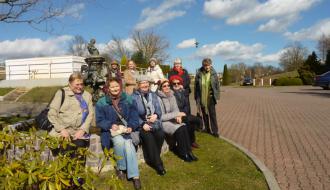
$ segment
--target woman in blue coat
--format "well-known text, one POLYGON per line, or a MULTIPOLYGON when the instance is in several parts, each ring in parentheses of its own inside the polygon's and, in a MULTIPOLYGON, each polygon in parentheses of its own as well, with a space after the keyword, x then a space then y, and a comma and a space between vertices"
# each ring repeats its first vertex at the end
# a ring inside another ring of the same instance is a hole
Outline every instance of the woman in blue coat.
POLYGON ((125 171, 126 171, 128 179, 133 179, 133 183, 136 190, 141 188, 141 183, 139 178, 139 174, 136 150, 132 142, 131 136, 130 134, 134 131, 138 130, 139 125, 138 120, 137 109, 132 102, 131 98, 122 91, 120 82, 116 79, 110 79, 108 82, 108 87, 109 89, 108 94, 100 99, 99 100, 96 105, 96 122, 98 127, 101 128, 101 139, 102 147, 105 148, 110 149, 110 139, 113 143, 115 155, 119 156, 119 159, 117 159, 117 163, 116 172, 120 179, 125 179, 125 171))
POLYGON ((166 172, 164 168, 163 163, 160 157, 161 150, 164 140, 165 133, 163 132, 161 118, 162 114, 159 102, 156 94, 150 90, 150 78, 144 75, 137 77, 138 81, 138 89, 133 92, 132 96, 133 102, 136 106, 138 110, 139 119, 138 120, 140 128, 140 134, 144 156, 146 163, 155 169, 159 175, 165 175, 166 172))

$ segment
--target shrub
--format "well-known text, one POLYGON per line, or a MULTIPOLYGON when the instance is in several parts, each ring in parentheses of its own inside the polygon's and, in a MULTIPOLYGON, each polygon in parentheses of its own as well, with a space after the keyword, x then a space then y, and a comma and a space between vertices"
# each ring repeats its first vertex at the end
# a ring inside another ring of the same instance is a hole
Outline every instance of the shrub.
POLYGON ((299 78, 292 78, 286 77, 282 77, 274 80, 272 85, 279 86, 296 86, 303 85, 303 83, 301 79, 299 78))
MULTIPOLYGON (((43 156, 44 151, 48 149, 55 149, 61 147, 65 148, 69 145, 74 146, 73 144, 65 140, 51 137, 46 133, 39 134, 33 127, 29 132, 23 132, 11 131, 6 126, 0 133, 0 189, 12 190, 21 189, 43 189, 41 190, 52 189, 56 190, 65 189, 96 189, 95 185, 99 178, 98 174, 93 173, 89 168, 85 169, 84 162, 78 157, 92 156, 87 148, 80 148, 75 152, 76 156, 72 159, 71 154, 73 152, 68 152, 64 154, 59 154, 55 159, 45 160, 43 156), (35 146, 39 139, 40 144, 39 146, 35 146)), ((114 178, 107 182, 108 187, 116 189, 121 185, 119 181, 114 178)), ((114 155, 110 152, 105 150, 105 156, 109 158, 114 155)), ((114 162, 112 158, 110 159, 114 162)))

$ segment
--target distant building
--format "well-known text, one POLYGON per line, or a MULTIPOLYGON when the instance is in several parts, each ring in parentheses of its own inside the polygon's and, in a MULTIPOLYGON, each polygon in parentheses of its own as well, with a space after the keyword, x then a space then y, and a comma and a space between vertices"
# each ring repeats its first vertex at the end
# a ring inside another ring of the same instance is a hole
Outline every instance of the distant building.
POLYGON ((43 57, 22 59, 18 59, 6 60, 5 63, 6 80, 20 80, 24 79, 27 80, 40 79, 63 78, 68 78, 72 72, 76 71, 80 71, 81 65, 85 64, 84 57, 74 56, 60 56, 56 57, 43 57))

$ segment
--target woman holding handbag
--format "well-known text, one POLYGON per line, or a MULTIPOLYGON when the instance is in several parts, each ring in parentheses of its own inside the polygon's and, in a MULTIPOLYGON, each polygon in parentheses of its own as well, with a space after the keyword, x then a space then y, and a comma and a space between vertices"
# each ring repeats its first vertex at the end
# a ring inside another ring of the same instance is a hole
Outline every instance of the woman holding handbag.
POLYGON ((103 148, 110 149, 110 140, 113 142, 114 154, 120 157, 117 160, 116 172, 119 179, 126 179, 125 172, 128 179, 132 179, 133 183, 135 189, 141 189, 141 183, 139 177, 139 173, 137 157, 135 148, 132 141, 131 134, 134 131, 138 130, 138 119, 137 110, 132 101, 131 97, 124 92, 122 92, 122 88, 119 80, 114 78, 108 81, 108 94, 97 101, 96 106, 96 123, 99 128, 101 128, 101 143, 103 148))

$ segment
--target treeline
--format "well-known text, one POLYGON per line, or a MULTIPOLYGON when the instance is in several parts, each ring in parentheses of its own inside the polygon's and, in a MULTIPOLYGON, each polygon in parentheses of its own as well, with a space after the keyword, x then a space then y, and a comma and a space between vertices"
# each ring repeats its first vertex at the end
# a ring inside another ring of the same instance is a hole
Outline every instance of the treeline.
POLYGON ((258 62, 256 63, 255 63, 251 66, 249 66, 244 63, 233 64, 228 68, 227 69, 227 64, 224 65, 222 81, 223 85, 228 85, 232 83, 237 83, 241 82, 244 78, 245 77, 256 78, 260 78, 276 74, 283 72, 279 67, 275 67, 271 65, 263 65, 262 63, 258 62))

